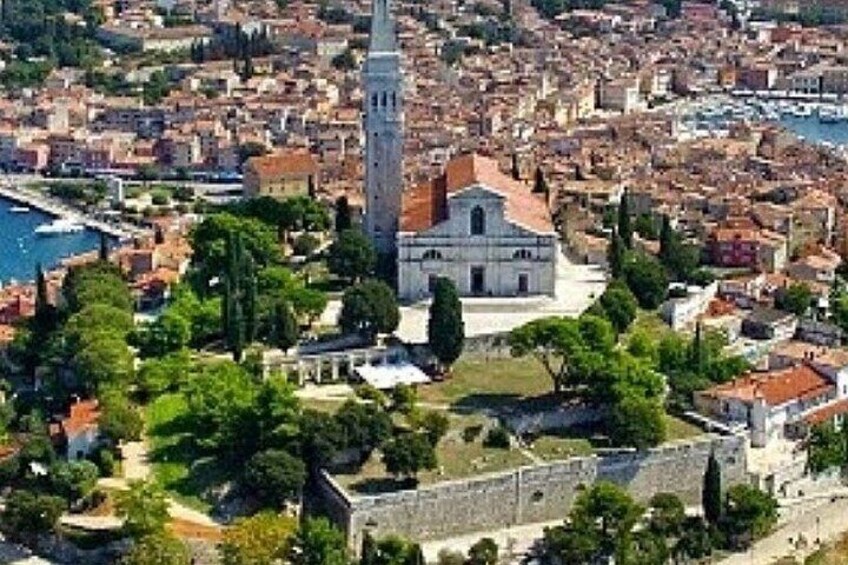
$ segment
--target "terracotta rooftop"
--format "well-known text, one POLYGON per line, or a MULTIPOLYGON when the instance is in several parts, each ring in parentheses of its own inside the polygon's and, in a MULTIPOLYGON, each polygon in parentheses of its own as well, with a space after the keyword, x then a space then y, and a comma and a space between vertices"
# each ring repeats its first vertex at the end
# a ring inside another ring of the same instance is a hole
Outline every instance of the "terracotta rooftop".
POLYGON ((97 400, 78 401, 70 407, 70 413, 69 417, 62 420, 61 426, 66 436, 73 436, 97 424, 100 414, 99 408, 97 400))
POLYGON ((552 233, 554 229, 547 205, 542 197, 532 194, 529 187, 501 172, 495 160, 476 154, 470 154, 453 158, 446 166, 444 174, 431 181, 418 186, 404 194, 400 230, 404 232, 419 232, 447 219, 447 200, 469 188, 480 185, 503 197, 505 202, 505 214, 507 219, 531 231, 541 233, 552 233))
POLYGON ((295 176, 315 174, 318 172, 318 166, 316 161, 310 153, 303 151, 296 151, 292 152, 279 152, 263 156, 253 157, 247 161, 246 167, 260 176, 282 176, 291 175, 295 176))
POLYGON ((843 399, 827 405, 811 413, 804 417, 805 422, 811 425, 819 424, 832 419, 834 416, 848 412, 848 399, 843 399))
POLYGON ((833 384, 826 378, 807 365, 800 365, 786 369, 747 375, 727 383, 718 385, 704 392, 708 395, 720 398, 730 398, 739 400, 746 403, 752 403, 755 398, 763 398, 768 406, 777 406, 792 400, 796 400, 814 398, 825 394, 834 388, 833 384))

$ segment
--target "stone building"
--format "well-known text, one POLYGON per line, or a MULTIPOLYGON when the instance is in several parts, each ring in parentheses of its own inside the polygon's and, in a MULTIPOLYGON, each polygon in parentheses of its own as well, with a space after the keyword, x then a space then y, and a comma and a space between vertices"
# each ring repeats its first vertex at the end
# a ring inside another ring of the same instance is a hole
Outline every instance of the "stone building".
POLYGON ((363 101, 363 129, 365 137, 365 222, 366 232, 372 239, 379 252, 389 253, 395 250, 395 240, 401 208, 403 173, 403 92, 399 50, 396 43, 394 22, 390 12, 389 0, 374 0, 369 51, 363 69, 363 80, 365 93, 363 101))
POLYGON ((319 184, 319 167, 313 156, 305 151, 281 152, 274 154, 250 158, 245 165, 243 185, 245 194, 252 197, 261 196, 270 196, 277 199, 285 199, 293 196, 314 194, 319 184))
POLYGON ((444 174, 407 192, 404 196, 398 236, 398 294, 404 300, 415 300, 430 296, 438 277, 450 277, 462 296, 487 296, 508 297, 526 295, 554 295, 559 244, 545 198, 532 193, 529 187, 502 173, 495 160, 474 154, 453 158, 447 165, 444 174))

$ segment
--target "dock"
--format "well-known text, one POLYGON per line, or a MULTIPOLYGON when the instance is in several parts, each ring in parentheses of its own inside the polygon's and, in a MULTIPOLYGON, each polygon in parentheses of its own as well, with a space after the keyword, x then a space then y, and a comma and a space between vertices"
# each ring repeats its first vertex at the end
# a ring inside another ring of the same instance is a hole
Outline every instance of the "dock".
POLYGON ((119 225, 112 224, 88 217, 80 211, 64 204, 36 191, 8 185, 0 185, 0 197, 35 209, 58 218, 67 218, 84 225, 88 228, 122 240, 130 239, 135 236, 143 235, 147 232, 140 227, 124 222, 119 225))

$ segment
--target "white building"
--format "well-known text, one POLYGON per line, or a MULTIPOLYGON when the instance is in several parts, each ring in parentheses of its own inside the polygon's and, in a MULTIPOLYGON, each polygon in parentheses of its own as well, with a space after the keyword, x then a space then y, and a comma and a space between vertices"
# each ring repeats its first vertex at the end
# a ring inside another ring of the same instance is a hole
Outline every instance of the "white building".
POLYGON ((544 196, 532 194, 529 187, 502 173, 495 160, 477 155, 464 155, 453 159, 447 164, 444 174, 407 192, 404 196, 397 243, 398 253, 398 295, 405 300, 417 300, 430 296, 438 277, 452 278, 462 296, 491 296, 554 295, 559 242, 544 196))
POLYGON ((774 440, 802 438, 810 426, 828 421, 840 424, 843 413, 848 412, 848 371, 846 367, 828 367, 809 358, 802 363, 765 372, 748 374, 732 381, 696 393, 694 400, 698 411, 725 422, 742 424, 749 429, 752 447, 764 447, 774 440))

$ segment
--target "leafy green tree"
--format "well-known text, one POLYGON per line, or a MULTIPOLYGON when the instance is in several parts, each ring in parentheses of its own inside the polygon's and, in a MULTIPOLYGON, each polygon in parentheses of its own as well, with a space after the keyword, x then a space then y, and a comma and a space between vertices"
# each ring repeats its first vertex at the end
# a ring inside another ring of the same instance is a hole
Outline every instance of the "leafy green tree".
POLYGON ((652 310, 657 308, 666 297, 668 281, 664 271, 654 258, 644 254, 637 253, 625 263, 623 274, 628 286, 635 296, 641 308, 652 310))
POLYGON ((819 424, 812 428, 807 444, 808 452, 808 468, 814 473, 820 473, 832 468, 840 468, 846 465, 846 447, 843 435, 830 424, 819 424))
POLYGON ((673 550, 673 554, 677 559, 681 560, 685 559, 698 560, 708 556, 712 552, 713 540, 708 526, 702 517, 690 517, 685 520, 683 525, 682 532, 673 550))
POLYGON ((369 280, 345 290, 342 300, 342 307, 339 319, 339 324, 343 331, 349 333, 358 333, 373 341, 379 333, 387 334, 393 332, 398 326, 400 319, 399 307, 394 293, 390 287, 381 281, 369 280))
POLYGON ((382 448, 383 454, 383 461, 388 472, 394 475, 415 479, 421 470, 430 470, 435 468, 437 463, 435 451, 425 434, 417 433, 404 433, 393 438, 384 444, 382 448))
POLYGON ((306 469, 303 461, 282 450, 269 449, 255 454, 248 462, 245 475, 245 484, 266 506, 280 508, 288 501, 296 501, 301 494, 306 478, 306 469))
POLYGON ((125 341, 115 337, 110 337, 102 334, 93 338, 87 343, 75 354, 72 361, 81 385, 89 394, 93 394, 97 389, 125 386, 131 382, 134 374, 134 358, 125 341))
POLYGON ((136 441, 140 439, 143 427, 143 420, 138 408, 131 403, 122 391, 110 390, 101 395, 101 414, 99 420, 99 428, 102 435, 116 443, 123 441, 136 441))
POLYGON ((705 518, 710 524, 714 525, 718 524, 722 516, 723 507, 722 503, 723 497, 723 492, 721 471, 721 467, 715 455, 712 452, 707 463, 702 492, 702 504, 705 518))
POLYGON ((50 468, 49 477, 52 491, 63 498, 69 503, 73 503, 88 496, 95 488, 99 474, 97 466, 89 461, 59 462, 50 468))
POLYGON ((793 313, 798 316, 803 316, 808 312, 813 301, 813 294, 809 287, 804 283, 795 283, 778 293, 775 302, 776 306, 782 310, 793 313))
POLYGON ((333 58, 331 63, 336 70, 347 71, 353 70, 356 66, 356 62, 351 49, 347 49, 333 58))
POLYGON ((635 297, 625 284, 614 282, 609 285, 599 299, 599 304, 603 311, 604 316, 610 321, 617 332, 621 333, 627 330, 631 323, 635 320, 638 308, 638 304, 635 297))
POLYGON ((178 538, 166 531, 145 536, 137 540, 129 551, 120 561, 120 565, 191 565, 191 553, 185 544, 178 538))
POLYGON ((133 302, 126 284, 118 267, 109 263, 97 262, 86 265, 71 268, 63 281, 62 294, 66 303, 66 309, 71 313, 77 312, 87 305, 98 304, 105 304, 126 312, 132 312, 133 302))
POLYGON ((458 359, 462 352, 465 335, 464 323, 462 317, 462 306, 455 285, 450 279, 438 277, 434 292, 434 297, 429 309, 428 332, 428 341, 430 349, 439 361, 440 364, 450 370, 450 366, 458 359))
POLYGON ((143 397, 149 399, 169 391, 174 391, 187 383, 193 367, 192 361, 188 350, 184 349, 166 355, 160 358, 147 359, 141 364, 137 381, 138 388, 143 397))
POLYGON ((236 519, 233 525, 225 530, 222 542, 219 545, 219 552, 223 565, 274 565, 284 561, 288 556, 289 549, 297 528, 297 521, 294 517, 278 515, 272 512, 261 512, 253 516, 236 519))
POLYGON ((292 565, 347 565, 351 563, 344 534, 324 517, 317 518, 306 518, 294 536, 290 558, 292 565))
POLYGON ((435 447, 445 435, 449 429, 449 418, 442 411, 432 410, 424 413, 421 419, 420 427, 425 433, 430 444, 435 447))
POLYGON ((468 565, 498 565, 498 545, 492 538, 484 537, 471 546, 468 552, 468 565))
POLYGON ((556 317, 548 317, 529 322, 515 329, 510 333, 509 340, 512 355, 517 358, 531 353, 540 362, 552 380, 555 392, 560 393, 569 382, 569 368, 574 356, 584 348, 584 343, 580 331, 579 324, 575 319, 556 317))
POLYGON ((206 296, 210 289, 209 284, 212 279, 220 276, 228 266, 227 253, 227 242, 238 233, 242 241, 244 250, 243 255, 249 255, 259 268, 280 262, 281 252, 276 231, 265 222, 251 217, 241 217, 225 212, 210 215, 192 229, 190 236, 193 252, 193 262, 202 272, 195 290, 200 296, 206 296))
POLYGON ((651 515, 647 526, 654 532, 665 537, 673 537, 681 535, 686 518, 685 507, 683 503, 677 495, 669 493, 660 492, 655 494, 651 499, 649 504, 651 515))
POLYGON ((137 332, 136 341, 142 357, 161 357, 180 350, 187 346, 191 341, 191 324, 190 320, 182 316, 175 311, 168 309, 153 322, 144 326, 137 332))
POLYGON ((664 441, 666 432, 664 419, 665 413, 661 404, 653 399, 643 398, 633 395, 627 395, 620 399, 612 408, 608 426, 608 433, 612 442, 616 445, 637 447, 635 448, 642 450, 658 445, 664 441))
POLYGON ((731 540, 735 540, 734 545, 744 547, 756 540, 762 538, 770 532, 777 522, 778 514, 778 505, 773 496, 747 484, 741 484, 728 488, 723 526, 731 540))
POLYGON ((26 541, 32 540, 35 536, 52 531, 56 526, 61 515, 66 509, 66 502, 60 497, 39 494, 25 490, 18 489, 13 491, 5 500, 5 507, 0 520, 4 532, 11 540, 26 541))
POLYGON ((349 229, 340 233, 337 238, 331 245, 328 250, 327 266, 331 273, 353 282, 357 282, 373 274, 377 263, 377 254, 369 238, 358 229, 349 229))
POLYGON ((391 389, 391 409, 402 414, 409 415, 413 413, 417 400, 417 392, 412 386, 402 383, 391 389))
POLYGON ((365 530, 363 534, 360 555, 360 565, 376 565, 378 561, 378 550, 376 541, 368 530, 365 530))
POLYGON ((658 237, 655 221, 650 214, 641 214, 636 219, 634 226, 635 231, 643 238, 649 240, 656 240, 658 237))
POLYGON ((117 494, 115 504, 116 515, 124 519, 124 531, 133 538, 138 539, 154 534, 162 533, 168 520, 168 503, 164 491, 155 483, 139 481, 131 481, 128 490, 117 494))
POLYGON ((349 449, 356 449, 365 455, 369 454, 372 450, 381 447, 389 437, 393 426, 390 416, 379 407, 372 404, 362 404, 348 399, 335 414, 334 418, 337 425, 345 439, 345 447, 349 449))

